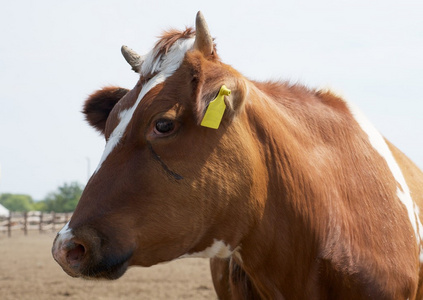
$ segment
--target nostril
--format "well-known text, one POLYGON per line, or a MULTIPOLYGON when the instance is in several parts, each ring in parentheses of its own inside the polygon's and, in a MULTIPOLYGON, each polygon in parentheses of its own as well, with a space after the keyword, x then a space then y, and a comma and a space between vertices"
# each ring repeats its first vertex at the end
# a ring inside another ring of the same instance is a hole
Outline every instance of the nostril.
POLYGON ((74 267, 80 266, 79 265, 80 263, 83 258, 86 251, 84 246, 80 244, 75 243, 71 243, 73 244, 72 247, 69 247, 68 250, 66 257, 67 260, 69 264, 70 265, 74 267))

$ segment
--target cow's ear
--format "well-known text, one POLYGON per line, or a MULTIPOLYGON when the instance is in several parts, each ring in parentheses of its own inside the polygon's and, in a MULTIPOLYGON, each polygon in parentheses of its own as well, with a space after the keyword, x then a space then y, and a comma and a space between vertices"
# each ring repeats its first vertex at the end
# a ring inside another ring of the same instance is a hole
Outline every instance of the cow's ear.
POLYGON ((130 91, 123 88, 111 86, 98 90, 89 96, 84 105, 82 111, 85 115, 85 117, 89 124, 99 131, 104 135, 106 123, 108 117, 111 111, 116 104, 122 98, 130 91))
POLYGON ((199 91, 196 102, 197 108, 197 117, 198 123, 202 126, 217 129, 219 128, 222 122, 230 122, 243 110, 247 93, 247 88, 244 81, 233 78, 223 85, 219 85, 212 88, 203 86, 199 91), (222 102, 224 103, 224 107, 222 109, 222 102))

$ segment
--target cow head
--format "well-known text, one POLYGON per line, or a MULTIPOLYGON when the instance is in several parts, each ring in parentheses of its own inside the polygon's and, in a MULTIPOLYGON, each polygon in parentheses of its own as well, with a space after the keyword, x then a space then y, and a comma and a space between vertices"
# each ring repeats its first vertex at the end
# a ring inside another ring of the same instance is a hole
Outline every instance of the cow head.
POLYGON ((243 77, 231 67, 222 63, 216 53, 214 44, 202 14, 198 13, 196 21, 196 33, 189 29, 183 32, 167 32, 147 56, 141 56, 125 47, 122 52, 135 71, 140 73, 140 79, 132 91, 116 87, 107 87, 92 94, 86 102, 83 110, 89 123, 104 135, 106 142, 105 150, 97 168, 87 185, 71 220, 57 235, 52 251, 55 259, 70 276, 92 278, 119 278, 130 265, 148 266, 186 256, 227 257, 233 253, 254 222, 254 216, 260 208, 255 199, 266 191, 256 189, 256 180, 264 180, 258 165, 257 151, 244 109, 247 93, 243 77), (223 99, 227 107, 219 129, 211 129, 200 125, 209 103, 216 97, 222 85, 226 85, 232 92, 223 99))

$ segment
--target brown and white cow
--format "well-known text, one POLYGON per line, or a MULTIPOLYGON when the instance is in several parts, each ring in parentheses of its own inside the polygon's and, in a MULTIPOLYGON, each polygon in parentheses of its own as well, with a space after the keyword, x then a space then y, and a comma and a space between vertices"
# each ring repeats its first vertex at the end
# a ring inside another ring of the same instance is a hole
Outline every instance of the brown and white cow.
POLYGON ((423 202, 423 174, 407 157, 380 135, 355 107, 329 91, 315 90, 282 82, 257 82, 249 80, 228 65, 220 61, 206 24, 200 12, 196 20, 196 32, 190 29, 165 33, 150 53, 142 57, 127 48, 123 48, 124 57, 141 76, 132 91, 117 87, 107 87, 94 93, 85 103, 84 112, 89 123, 106 136, 105 150, 97 169, 87 185, 71 220, 57 235, 52 250, 55 259, 69 275, 76 277, 114 279, 120 277, 130 265, 148 266, 185 257, 210 257, 214 284, 219 297, 225 299, 422 299, 422 243, 423 229, 418 208, 423 202), (224 84, 232 92, 224 97, 226 108, 219 129, 200 126, 209 105, 224 84))

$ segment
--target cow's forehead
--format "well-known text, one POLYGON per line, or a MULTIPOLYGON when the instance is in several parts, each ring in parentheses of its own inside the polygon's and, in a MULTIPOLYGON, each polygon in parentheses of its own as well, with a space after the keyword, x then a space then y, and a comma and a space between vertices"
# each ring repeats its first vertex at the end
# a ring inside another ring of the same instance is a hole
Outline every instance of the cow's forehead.
POLYGON ((117 124, 110 135, 106 144, 105 149, 95 172, 96 174, 106 159, 108 158, 122 138, 139 104, 149 91, 159 84, 162 83, 180 67, 186 53, 193 48, 195 38, 193 37, 176 40, 166 53, 160 53, 161 49, 158 47, 153 48, 145 57, 145 59, 141 67, 141 77, 146 77, 154 75, 151 79, 143 83, 140 91, 136 97, 135 103, 129 99, 125 100, 133 105, 119 105, 120 109, 110 117, 118 118, 115 123, 117 124))
POLYGON ((179 66, 180 66, 185 55, 188 50, 192 49, 194 42, 194 36, 189 38, 183 38, 176 41, 173 44, 167 52, 163 54, 163 49, 158 45, 151 50, 145 57, 145 59, 141 67, 141 76, 147 76, 150 74, 161 74, 167 78, 169 76, 174 73, 179 66))

